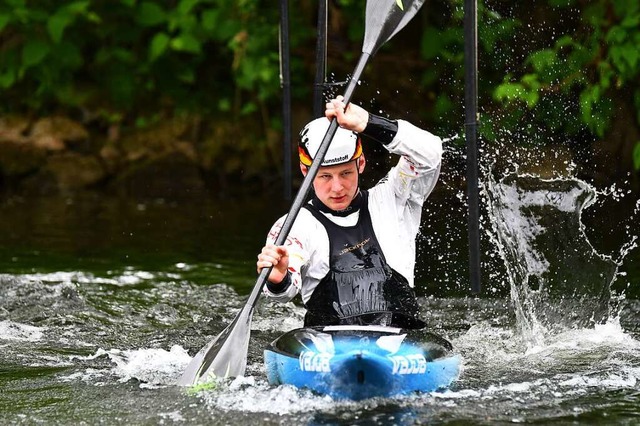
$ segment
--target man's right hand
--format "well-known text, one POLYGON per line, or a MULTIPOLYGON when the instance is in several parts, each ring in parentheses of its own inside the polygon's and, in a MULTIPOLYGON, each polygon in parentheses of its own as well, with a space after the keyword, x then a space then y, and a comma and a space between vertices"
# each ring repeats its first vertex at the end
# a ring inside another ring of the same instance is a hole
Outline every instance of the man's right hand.
POLYGON ((326 103, 325 108, 325 116, 330 120, 335 117, 340 127, 360 133, 364 131, 368 123, 369 118, 369 114, 366 110, 359 106, 351 103, 347 106, 344 104, 342 94, 334 99, 326 103))
POLYGON ((268 278, 269 281, 275 284, 281 283, 285 278, 289 264, 289 255, 285 246, 276 246, 272 244, 267 244, 258 255, 257 268, 258 274, 264 268, 273 267, 268 278))

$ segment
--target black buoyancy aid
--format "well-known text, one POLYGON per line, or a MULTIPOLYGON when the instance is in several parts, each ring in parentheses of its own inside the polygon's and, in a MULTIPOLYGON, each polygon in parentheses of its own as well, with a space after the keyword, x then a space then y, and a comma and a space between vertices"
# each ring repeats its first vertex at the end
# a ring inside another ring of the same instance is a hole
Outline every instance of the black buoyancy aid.
POLYGON ((405 278, 388 265, 374 232, 368 207, 368 191, 361 191, 362 200, 357 225, 349 227, 339 226, 330 220, 313 204, 304 205, 324 227, 328 235, 330 248, 329 272, 320 282, 305 305, 307 312, 305 316, 305 326, 328 325, 365 325, 372 324, 393 326, 405 328, 421 328, 425 326, 424 322, 418 318, 419 308, 414 292, 405 278))

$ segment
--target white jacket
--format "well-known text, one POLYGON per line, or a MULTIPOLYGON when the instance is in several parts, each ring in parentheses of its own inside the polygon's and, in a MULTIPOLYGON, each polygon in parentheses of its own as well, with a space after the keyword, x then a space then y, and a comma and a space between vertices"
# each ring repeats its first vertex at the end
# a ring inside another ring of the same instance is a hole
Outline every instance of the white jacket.
MULTIPOLYGON (((384 145, 390 152, 401 156, 398 162, 381 181, 369 190, 368 206, 375 234, 388 264, 395 270, 408 280, 410 286, 414 287, 415 241, 420 226, 423 202, 432 191, 439 177, 442 153, 442 143, 440 138, 405 121, 398 119, 398 131, 395 137, 388 145, 384 145)), ((305 304, 308 300, 316 287, 329 271, 329 240, 324 226, 314 218, 310 212, 303 208, 299 213, 285 242, 289 255, 289 270, 291 274, 291 285, 283 292, 274 294, 264 285, 264 295, 286 303, 300 293, 305 304)), ((348 216, 341 217, 323 213, 336 224, 344 226, 353 226, 358 222, 359 210, 348 216)), ((266 242, 273 245, 286 216, 282 216, 272 227, 266 242)))

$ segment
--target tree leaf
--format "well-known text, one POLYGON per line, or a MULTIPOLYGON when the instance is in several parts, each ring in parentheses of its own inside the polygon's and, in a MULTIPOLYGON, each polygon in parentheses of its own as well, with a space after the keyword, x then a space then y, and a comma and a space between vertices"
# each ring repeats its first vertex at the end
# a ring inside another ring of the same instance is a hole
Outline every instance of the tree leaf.
POLYGON ((28 41, 23 47, 22 54, 22 68, 25 69, 38 64, 46 57, 50 50, 49 44, 41 40, 33 39, 28 41))
POLYGON ((210 32, 215 31, 217 26, 218 22, 219 11, 215 9, 208 9, 201 14, 201 21, 202 27, 205 31, 210 32))
POLYGON ((164 32, 160 32, 155 35, 152 40, 149 50, 149 60, 153 62, 163 54, 166 50, 168 46, 170 41, 170 37, 164 32))
POLYGON ((6 13, 0 13, 0 33, 4 29, 9 22, 11 22, 11 15, 6 13))
POLYGON ((50 17, 47 22, 47 29, 51 38, 54 43, 60 43, 62 40, 64 32, 66 28, 72 21, 73 17, 64 11, 59 11, 50 17))
POLYGON ((137 15, 136 20, 140 25, 149 27, 158 25, 166 21, 167 15, 165 11, 162 7, 155 3, 147 1, 140 4, 137 15))
POLYGON ((7 89, 5 88, 10 88, 14 83, 16 79, 15 69, 9 69, 4 72, 0 74, 0 88, 7 89))
POLYGON ((429 26, 423 32, 421 40, 421 48, 420 50, 422 58, 428 60, 436 58, 441 52, 443 45, 443 39, 440 34, 440 33, 435 27, 429 26))
POLYGON ((504 102, 510 102, 515 100, 522 99, 525 92, 523 85, 520 83, 515 83, 507 82, 499 85, 494 91, 494 99, 504 102))
POLYGON ((533 67, 535 71, 539 72, 543 72, 552 65, 553 65, 556 60, 556 52, 551 49, 543 49, 533 53, 529 56, 528 61, 533 67))
POLYGON ((201 45, 200 41, 190 34, 186 33, 183 33, 178 36, 172 39, 170 43, 172 49, 179 51, 189 52, 198 54, 201 53, 201 45))
POLYGON ((176 9, 180 14, 186 15, 192 12, 192 9, 201 1, 199 0, 180 0, 180 1, 177 6, 176 9))

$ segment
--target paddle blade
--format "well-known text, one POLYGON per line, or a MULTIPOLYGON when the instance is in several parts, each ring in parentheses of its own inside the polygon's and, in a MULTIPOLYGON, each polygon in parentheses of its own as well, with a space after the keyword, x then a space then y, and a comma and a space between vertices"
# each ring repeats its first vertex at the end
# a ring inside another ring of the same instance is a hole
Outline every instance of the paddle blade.
POLYGON ((202 348, 190 362, 177 384, 184 386, 191 386, 200 382, 205 382, 214 378, 222 378, 243 376, 246 368, 248 348, 250 336, 250 327, 253 311, 253 306, 245 305, 241 312, 237 315, 233 322, 206 346, 202 348))
POLYGON ((418 11, 424 2, 424 0, 368 0, 366 6, 366 26, 363 47, 363 52, 373 55, 381 45, 390 39, 408 23, 418 11))

